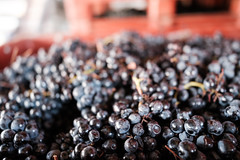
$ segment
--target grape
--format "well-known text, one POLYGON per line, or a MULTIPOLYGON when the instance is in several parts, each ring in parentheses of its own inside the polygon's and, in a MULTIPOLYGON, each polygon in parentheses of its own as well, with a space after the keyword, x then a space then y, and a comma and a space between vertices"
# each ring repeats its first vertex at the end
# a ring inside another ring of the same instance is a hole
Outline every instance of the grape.
POLYGON ((138 148, 138 142, 135 140, 131 138, 128 138, 124 143, 124 148, 127 152, 132 153, 132 152, 136 152, 136 151, 138 148))
POLYGON ((128 132, 128 131, 130 128, 130 124, 128 120, 121 118, 117 120, 115 126, 115 130, 121 134, 123 134, 127 132, 128 132))

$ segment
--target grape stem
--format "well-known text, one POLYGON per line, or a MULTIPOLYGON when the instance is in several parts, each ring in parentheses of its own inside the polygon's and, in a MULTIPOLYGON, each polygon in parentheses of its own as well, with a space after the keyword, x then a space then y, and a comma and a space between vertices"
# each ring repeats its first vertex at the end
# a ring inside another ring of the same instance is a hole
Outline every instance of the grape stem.
POLYGON ((219 73, 219 77, 217 79, 217 84, 219 85, 222 79, 223 79, 224 73, 224 69, 222 69, 220 75, 219 73))
POLYGON ((101 158, 104 154, 103 150, 100 155, 98 154, 97 156, 99 157, 97 158, 101 158))
POLYGON ((133 75, 132 79, 136 86, 136 88, 140 96, 141 94, 141 97, 143 93, 140 86, 140 82, 144 79, 142 78, 138 78, 134 76, 133 75))
POLYGON ((149 95, 143 94, 142 95, 143 99, 147 101, 151 101, 149 102, 153 101, 153 98, 148 96, 149 95))
POLYGON ((202 89, 203 93, 204 96, 206 93, 206 91, 203 84, 195 81, 192 81, 184 85, 184 89, 188 89, 192 87, 197 87, 202 89))
POLYGON ((165 144, 165 148, 173 154, 176 160, 177 158, 181 160, 184 160, 180 157, 172 150, 166 145, 165 144))
MULTIPOLYGON (((83 74, 88 75, 92 73, 94 73, 95 69, 96 68, 91 68, 89 69, 84 71, 83 74)), ((77 77, 76 75, 74 76, 68 80, 69 85, 70 84, 74 82, 75 79, 76 81, 77 77)), ((93 77, 97 79, 101 79, 100 78, 97 74, 93 74, 93 77)))
POLYGON ((149 121, 145 120, 149 118, 151 121, 151 118, 149 117, 151 113, 152 112, 148 113, 148 114, 143 116, 141 123, 142 125, 143 122, 147 123, 149 121))
POLYGON ((70 84, 74 82, 73 81, 78 77, 76 75, 74 76, 68 80, 69 85, 70 84))
POLYGON ((87 75, 92 73, 96 70, 93 68, 86 70, 82 73, 86 75, 87 75))
POLYGON ((27 49, 22 55, 25 57, 29 57, 33 52, 34 51, 30 48, 31 49, 27 49))
POLYGON ((13 50, 10 61, 10 65, 11 64, 15 61, 17 56, 19 52, 19 48, 15 47, 14 46, 13 50))
POLYGON ((211 101, 211 97, 214 93, 215 95, 213 102, 216 102, 219 97, 220 96, 223 94, 219 93, 219 90, 221 86, 221 81, 225 82, 224 81, 223 77, 224 75, 224 69, 222 69, 221 72, 217 78, 216 76, 217 80, 217 85, 216 89, 212 89, 211 88, 210 93, 208 97, 209 103, 211 101))

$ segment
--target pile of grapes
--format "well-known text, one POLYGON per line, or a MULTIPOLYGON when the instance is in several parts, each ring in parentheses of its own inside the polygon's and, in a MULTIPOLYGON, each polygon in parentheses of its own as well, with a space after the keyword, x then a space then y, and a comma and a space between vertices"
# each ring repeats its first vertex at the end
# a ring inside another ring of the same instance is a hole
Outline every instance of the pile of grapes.
POLYGON ((116 160, 120 159, 127 160, 187 159, 204 160, 221 159, 240 160, 240 135, 239 131, 240 113, 240 41, 226 39, 218 33, 212 37, 202 37, 198 36, 183 40, 172 40, 159 36, 142 36, 133 32, 124 32, 101 40, 94 44, 87 44, 78 40, 68 41, 62 44, 53 44, 48 51, 40 49, 36 55, 18 56, 14 62, 0 73, 0 159, 7 160, 34 160, 38 159, 57 160, 76 160, 80 159, 87 160, 93 159, 116 160))

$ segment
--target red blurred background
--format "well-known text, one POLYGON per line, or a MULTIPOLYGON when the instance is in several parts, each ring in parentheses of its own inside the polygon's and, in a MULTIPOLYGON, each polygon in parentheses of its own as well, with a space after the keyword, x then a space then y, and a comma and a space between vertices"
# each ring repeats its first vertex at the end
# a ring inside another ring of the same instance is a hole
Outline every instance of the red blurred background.
POLYGON ((39 48, 43 48, 47 49, 53 42, 60 42, 70 38, 79 38, 88 42, 92 42, 99 38, 125 30, 133 30, 143 34, 161 34, 171 36, 190 36, 195 34, 208 35, 212 35, 218 30, 225 36, 233 38, 240 38, 239 30, 240 32, 240 0, 87 0, 56 0, 52 1, 44 0, 1 0, 0 5, 7 13, 3 12, 0 6, 0 23, 5 24, 2 33, 0 28, 0 33, 4 38, 0 39, 0 69, 9 64, 12 58, 17 54, 35 53, 39 48), (6 6, 11 6, 13 12, 10 13, 6 6), (12 23, 8 23, 11 17, 12 23), (16 9, 14 11, 14 5, 16 9))

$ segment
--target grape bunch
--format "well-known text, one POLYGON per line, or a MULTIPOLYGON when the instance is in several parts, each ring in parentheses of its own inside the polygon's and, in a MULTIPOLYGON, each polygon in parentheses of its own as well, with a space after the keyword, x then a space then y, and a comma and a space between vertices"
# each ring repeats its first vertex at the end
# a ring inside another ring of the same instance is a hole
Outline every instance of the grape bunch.
POLYGON ((146 160, 171 159, 188 160, 192 159, 201 160, 214 159, 218 160, 225 159, 240 160, 240 150, 239 146, 240 140, 239 126, 240 118, 240 62, 240 41, 224 38, 219 32, 212 37, 195 36, 187 39, 170 39, 160 36, 143 36, 134 32, 124 32, 110 36, 98 41, 94 44, 88 44, 78 40, 70 40, 60 44, 54 44, 46 51, 41 49, 34 55, 17 56, 14 62, 0 73, 0 158, 6 160, 20 159, 25 160, 45 159, 50 160, 87 160, 91 159, 122 160, 146 160))

